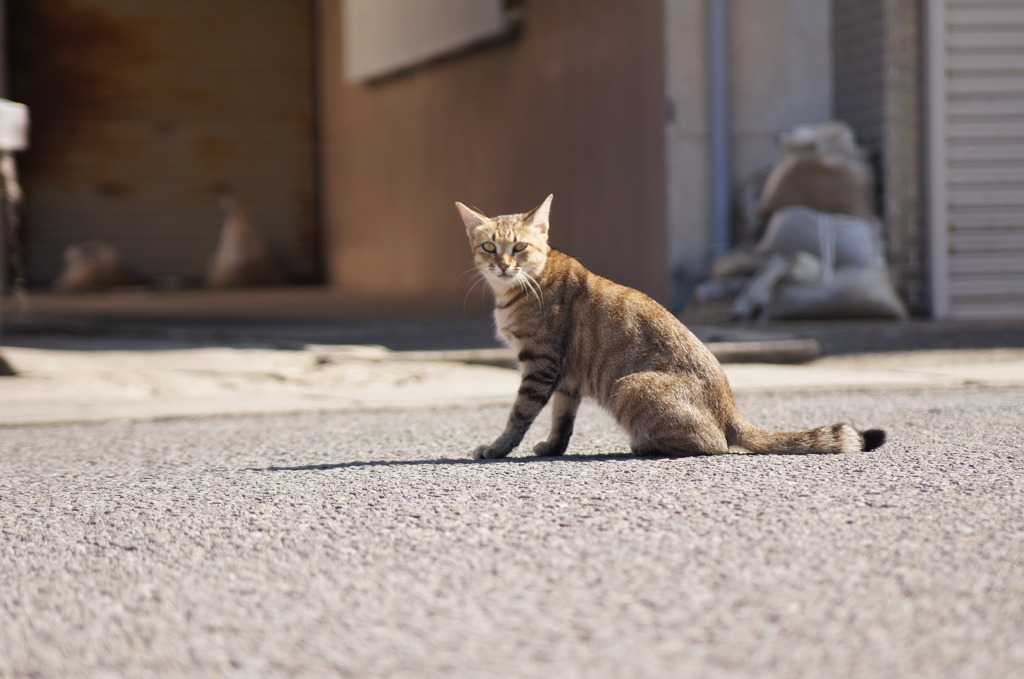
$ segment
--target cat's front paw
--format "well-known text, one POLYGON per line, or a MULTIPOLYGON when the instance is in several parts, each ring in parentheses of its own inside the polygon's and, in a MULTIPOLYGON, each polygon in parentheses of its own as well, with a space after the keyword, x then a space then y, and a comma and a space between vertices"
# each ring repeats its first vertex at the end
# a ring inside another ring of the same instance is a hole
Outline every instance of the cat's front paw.
POLYGON ((497 448, 493 445, 481 445, 473 452, 473 459, 479 460, 482 459, 496 459, 506 457, 509 451, 497 448))

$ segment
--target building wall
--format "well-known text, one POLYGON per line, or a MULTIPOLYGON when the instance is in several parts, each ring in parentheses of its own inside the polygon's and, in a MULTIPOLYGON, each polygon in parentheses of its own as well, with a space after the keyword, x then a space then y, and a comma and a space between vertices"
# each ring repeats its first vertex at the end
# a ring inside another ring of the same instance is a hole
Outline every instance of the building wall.
POLYGON ((921 175, 922 141, 922 103, 921 26, 920 3, 915 0, 833 0, 833 60, 835 67, 834 109, 836 117, 851 124, 860 143, 867 147, 878 172, 879 205, 886 228, 890 269, 898 291, 911 310, 919 313, 926 310, 925 239, 922 205, 921 175))
POLYGON ((732 89, 734 137, 734 181, 742 182, 758 171, 770 167, 779 159, 778 135, 796 125, 826 122, 832 117, 831 95, 833 80, 830 58, 830 29, 831 17, 827 3, 819 0, 759 0, 758 2, 732 3, 731 43, 734 59, 732 89))
POLYGON ((884 194, 881 203, 888 241, 889 266, 898 292, 914 313, 926 313, 928 309, 927 238, 924 203, 923 167, 925 125, 923 118, 922 22, 921 3, 914 0, 886 0, 887 26, 885 37, 885 133, 881 163, 884 194))
POLYGON ((322 183, 329 282, 356 295, 417 298, 462 296, 473 280, 463 274, 472 266, 463 227, 453 204, 457 199, 492 215, 528 210, 554 193, 551 241, 595 271, 667 301, 669 274, 666 254, 662 5, 624 0, 550 0, 522 3, 523 25, 517 38, 463 54, 375 84, 348 83, 342 77, 341 2, 321 2, 323 123, 322 183))
MULTIPOLYGON (((733 195, 737 195, 751 175, 772 165, 778 158, 777 135, 798 124, 824 122, 831 118, 830 4, 814 0, 760 0, 755 3, 730 3, 729 49, 731 77, 733 195)), ((671 265, 675 273, 677 299, 683 302, 694 285, 705 277, 711 262, 708 174, 711 150, 708 141, 706 52, 707 48, 705 0, 665 0, 666 90, 672 116, 667 130, 668 208, 671 265)))
POLYGON ((832 0, 833 10, 832 39, 832 59, 834 71, 833 109, 835 117, 848 123, 853 127, 861 144, 877 154, 884 143, 884 56, 885 36, 883 0, 832 0))

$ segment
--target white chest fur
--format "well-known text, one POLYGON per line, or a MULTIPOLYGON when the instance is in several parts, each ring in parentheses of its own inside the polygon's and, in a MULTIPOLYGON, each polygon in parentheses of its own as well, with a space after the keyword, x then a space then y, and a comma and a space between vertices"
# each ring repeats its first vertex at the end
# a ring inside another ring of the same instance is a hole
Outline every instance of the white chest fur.
POLYGON ((495 308, 494 315, 497 339, 517 352, 521 350, 520 342, 511 331, 512 320, 510 309, 495 308))

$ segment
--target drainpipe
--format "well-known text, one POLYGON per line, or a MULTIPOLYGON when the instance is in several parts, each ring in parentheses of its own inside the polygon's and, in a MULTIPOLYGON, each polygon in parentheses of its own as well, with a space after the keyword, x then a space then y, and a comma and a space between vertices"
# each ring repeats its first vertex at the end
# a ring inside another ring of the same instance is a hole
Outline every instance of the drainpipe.
POLYGON ((716 258, 727 252, 731 244, 731 219, 732 163, 729 40, 729 0, 706 0, 707 38, 707 74, 709 155, 710 159, 710 188, 711 254, 716 258))

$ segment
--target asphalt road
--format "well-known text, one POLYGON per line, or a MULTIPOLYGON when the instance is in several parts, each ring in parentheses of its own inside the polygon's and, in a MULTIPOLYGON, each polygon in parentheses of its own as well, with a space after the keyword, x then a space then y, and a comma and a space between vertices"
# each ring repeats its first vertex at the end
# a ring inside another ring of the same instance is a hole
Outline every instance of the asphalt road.
POLYGON ((1021 446, 1023 388, 938 391, 743 395, 741 403, 751 420, 778 428, 801 428, 842 419, 890 430, 891 442, 878 451, 840 456, 728 456, 663 462, 626 456, 626 439, 604 415, 585 406, 569 457, 552 461, 523 457, 491 462, 469 462, 470 450, 495 436, 504 421, 504 408, 332 413, 0 428, 0 677, 353 676, 434 677, 1019 677, 1024 663, 1024 453, 1021 446))

